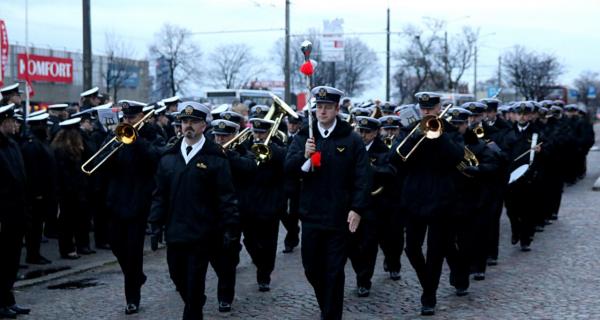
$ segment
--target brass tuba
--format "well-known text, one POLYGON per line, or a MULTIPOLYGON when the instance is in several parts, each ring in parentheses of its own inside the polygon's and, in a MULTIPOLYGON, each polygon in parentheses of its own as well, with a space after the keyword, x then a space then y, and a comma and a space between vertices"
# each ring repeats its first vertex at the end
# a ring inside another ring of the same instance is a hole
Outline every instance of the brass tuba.
POLYGON ((223 148, 226 149, 232 150, 236 148, 240 145, 244 143, 251 135, 251 132, 249 127, 247 127, 236 135, 233 139, 229 141, 222 145, 223 148))

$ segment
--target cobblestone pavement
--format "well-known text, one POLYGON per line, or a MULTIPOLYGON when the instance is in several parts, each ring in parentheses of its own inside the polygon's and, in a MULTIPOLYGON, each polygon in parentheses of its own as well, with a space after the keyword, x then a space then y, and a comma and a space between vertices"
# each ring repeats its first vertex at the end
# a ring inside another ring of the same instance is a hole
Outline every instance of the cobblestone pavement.
MULTIPOLYGON (((588 161, 588 177, 574 186, 566 188, 558 221, 547 227, 545 232, 537 234, 530 253, 521 253, 516 246, 510 246, 508 220, 503 215, 499 266, 489 268, 486 281, 473 282, 468 297, 456 297, 448 282, 448 271, 445 267, 438 295, 437 314, 430 319, 600 319, 600 245, 600 193, 590 191, 595 179, 600 175, 600 152, 591 152, 588 161)), ((164 249, 145 256, 145 271, 149 278, 142 290, 142 302, 140 315, 125 316, 122 278, 118 266, 114 263, 45 283, 19 288, 16 293, 18 302, 33 309, 32 314, 19 319, 180 319, 183 306, 168 275, 164 249), (96 286, 70 290, 49 290, 48 286, 65 282, 92 278, 96 286)), ((318 319, 319 313, 313 293, 304 276, 299 253, 298 248, 291 254, 278 254, 271 292, 259 293, 255 280, 255 270, 246 252, 242 251, 241 263, 238 269, 238 284, 232 312, 225 314, 217 313, 216 280, 213 270, 208 271, 206 292, 208 299, 205 309, 206 319, 318 319)), ((371 296, 367 298, 356 298, 354 274, 349 263, 346 268, 345 319, 418 319, 420 289, 414 272, 403 255, 402 281, 390 281, 382 269, 380 254, 373 281, 371 296)), ((284 233, 282 228, 280 235, 280 252, 284 233)))

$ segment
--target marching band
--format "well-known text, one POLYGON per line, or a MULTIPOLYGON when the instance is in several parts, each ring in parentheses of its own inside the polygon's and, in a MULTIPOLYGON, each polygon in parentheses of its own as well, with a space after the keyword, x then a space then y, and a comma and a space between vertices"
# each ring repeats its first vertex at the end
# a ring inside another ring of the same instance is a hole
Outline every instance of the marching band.
POLYGON ((524 252, 534 249, 534 235, 558 218, 563 187, 582 178, 586 173, 585 158, 594 141, 593 129, 585 110, 558 100, 504 102, 493 98, 453 105, 431 91, 416 94, 416 104, 397 106, 389 102, 352 104, 339 89, 323 86, 311 88, 312 100, 299 112, 274 95, 272 106, 226 106, 221 109, 173 97, 149 105, 127 99, 102 107, 97 87, 82 93, 79 110, 60 103, 22 118, 19 84, 1 88, 0 125, 0 197, 1 201, 0 246, 5 258, 0 266, 0 317, 13 318, 30 310, 17 305, 11 290, 17 276, 22 240, 26 242, 27 264, 51 263, 39 253, 42 236, 59 239, 60 257, 73 260, 92 253, 89 236, 93 222, 96 249, 111 249, 124 275, 126 315, 140 312, 141 289, 147 278, 143 270, 143 248, 145 235, 150 232, 153 250, 166 243, 168 271, 185 305, 182 319, 201 319, 206 298, 204 283, 209 262, 218 275, 219 312, 232 310, 240 251, 245 247, 256 269, 257 290, 269 292, 276 259, 280 220, 286 230, 283 253, 290 253, 300 244, 304 273, 314 291, 323 319, 342 319, 346 261, 350 260, 357 282, 357 296, 369 297, 376 260, 381 247, 384 269, 392 282, 401 279, 401 253, 405 253, 421 284, 421 315, 434 315, 444 260, 450 268, 450 282, 459 297, 467 295, 471 280, 484 281, 487 268, 499 264, 499 222, 504 207, 511 224, 511 243, 524 252), (99 120, 98 109, 115 106, 124 115, 115 129, 99 120))

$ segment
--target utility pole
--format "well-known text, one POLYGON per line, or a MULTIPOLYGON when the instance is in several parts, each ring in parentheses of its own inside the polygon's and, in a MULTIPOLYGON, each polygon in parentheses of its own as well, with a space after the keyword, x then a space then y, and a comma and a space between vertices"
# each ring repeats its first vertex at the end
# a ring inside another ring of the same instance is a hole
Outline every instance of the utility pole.
POLYGON ((501 68, 502 60, 500 55, 498 58, 498 69, 497 73, 498 81, 498 89, 500 89, 502 84, 501 77, 501 68))
POLYGON ((390 101, 390 10, 389 5, 388 3, 387 14, 387 36, 386 57, 386 101, 390 101))
POLYGON ((446 80, 447 81, 448 81, 447 85, 445 89, 448 89, 450 92, 452 88, 450 72, 448 70, 449 63, 448 58, 449 60, 448 40, 448 35, 446 30, 444 33, 444 69, 446 80))
POLYGON ((284 72, 284 99, 287 103, 291 103, 291 99, 290 62, 290 0, 286 0, 285 5, 285 52, 284 56, 285 61, 284 72))
POLYGON ((477 99, 477 45, 475 42, 474 47, 474 76, 473 93, 476 101, 477 99))
POLYGON ((92 86, 92 68, 91 37, 91 29, 90 6, 90 0, 82 0, 83 6, 83 72, 83 90, 89 90, 92 86))

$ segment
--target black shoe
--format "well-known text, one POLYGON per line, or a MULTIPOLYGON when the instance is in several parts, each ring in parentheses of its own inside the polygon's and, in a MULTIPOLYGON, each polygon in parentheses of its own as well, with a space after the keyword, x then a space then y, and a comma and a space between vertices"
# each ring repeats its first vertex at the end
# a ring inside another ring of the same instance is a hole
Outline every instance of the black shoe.
POLYGON ((544 220, 544 224, 545 226, 549 225, 552 225, 552 221, 551 223, 550 219, 546 219, 544 220))
POLYGON ((517 235, 513 235, 511 238, 511 244, 513 245, 517 245, 515 244, 519 243, 519 237, 517 235))
POLYGON ((294 247, 289 246, 285 246, 284 251, 283 249, 283 253, 292 253, 294 248, 294 247))
POLYGON ((26 263, 29 264, 42 265, 51 264, 51 261, 40 255, 37 257, 29 258, 26 258, 26 263))
POLYGON ((364 287, 358 287, 357 291, 358 297, 368 297, 370 293, 370 290, 368 288, 364 287))
POLYGON ((20 315, 26 315, 30 314, 31 309, 22 307, 16 304, 8 308, 17 314, 20 315))
POLYGON ((134 314, 139 312, 139 306, 135 304, 131 303, 132 304, 127 304, 125 311, 125 314, 128 315, 134 314))
POLYGON ((107 243, 105 244, 97 244, 95 247, 98 249, 107 250, 111 250, 111 246, 107 243))
POLYGON ((384 272, 388 272, 389 271, 388 267, 387 262, 384 262, 383 264, 383 268, 384 272))
POLYGON ((61 258, 69 260, 75 260, 80 258, 82 256, 80 256, 75 252, 70 252, 72 253, 65 254, 61 254, 61 258))
POLYGON ((550 220, 557 220, 558 218, 557 214, 552 214, 550 218, 550 220))
POLYGON ((268 283, 259 283, 258 285, 260 293, 261 292, 266 292, 270 291, 270 284, 268 283))
POLYGON ((435 308, 433 307, 426 306, 422 306, 421 311, 421 315, 424 316, 431 316, 435 314, 435 308))
POLYGON ((76 251, 80 254, 86 255, 95 254, 96 252, 96 251, 89 248, 90 247, 84 247, 86 248, 81 248, 76 251))
POLYGON ((537 226, 535 226, 535 232, 542 232, 544 231, 544 227, 539 225, 537 226))
POLYGON ((397 271, 393 271, 389 273, 390 275, 390 279, 394 281, 397 281, 401 279, 401 277, 400 272, 397 271))
POLYGON ((457 288, 455 292, 457 296, 461 297, 464 296, 468 295, 469 294, 468 289, 459 289, 457 288))
POLYGON ((474 275, 473 279, 477 281, 480 281, 485 280, 485 273, 481 272, 476 272, 478 273, 474 273, 474 275))
POLYGON ((487 261, 487 265, 490 266, 495 266, 499 263, 498 262, 496 258, 488 258, 487 261))
POLYGON ((218 311, 221 312, 230 312, 231 310, 231 304, 226 302, 221 301, 220 303, 219 301, 218 311))
POLYGON ((531 249, 529 245, 521 245, 521 251, 523 252, 527 252, 531 251, 531 249))
POLYGON ((0 309, 0 319, 16 319, 17 317, 17 313, 8 307, 3 307, 1 308, 0 309))

